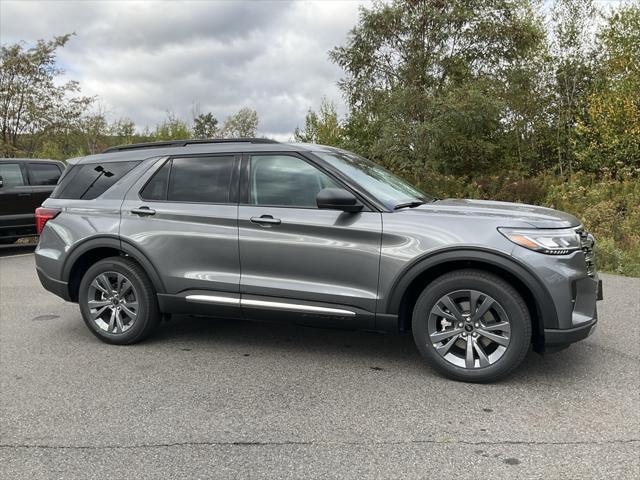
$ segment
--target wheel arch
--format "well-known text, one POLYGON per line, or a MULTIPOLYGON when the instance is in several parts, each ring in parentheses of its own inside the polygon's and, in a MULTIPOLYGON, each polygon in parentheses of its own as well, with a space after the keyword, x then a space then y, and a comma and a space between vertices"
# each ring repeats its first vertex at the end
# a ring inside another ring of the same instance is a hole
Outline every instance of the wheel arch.
POLYGON ((149 259, 136 247, 130 243, 122 240, 116 236, 101 236, 88 239, 79 244, 68 254, 63 266, 62 279, 68 283, 69 296, 73 302, 77 301, 79 285, 83 275, 89 267, 99 260, 113 256, 123 255, 132 259, 141 266, 150 279, 157 293, 166 293, 164 285, 159 274, 149 259))
POLYGON ((550 294, 534 273, 508 255, 482 249, 450 249, 421 257, 405 268, 394 283, 381 313, 397 315, 400 330, 408 331, 411 327, 411 313, 418 296, 433 280, 446 273, 460 269, 473 268, 493 273, 507 280, 520 294, 527 304, 532 320, 532 342, 536 351, 544 351, 544 328, 553 328, 558 325, 557 313, 550 294))

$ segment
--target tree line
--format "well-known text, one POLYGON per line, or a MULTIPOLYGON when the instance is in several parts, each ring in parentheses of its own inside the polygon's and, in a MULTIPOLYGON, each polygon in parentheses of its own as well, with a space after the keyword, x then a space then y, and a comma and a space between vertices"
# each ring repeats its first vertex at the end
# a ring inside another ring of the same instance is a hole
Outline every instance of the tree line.
POLYGON ((304 127, 295 132, 297 140, 345 146, 411 176, 432 172, 461 176, 474 172, 516 172, 524 176, 548 171, 562 175, 580 171, 598 172, 629 167, 636 174, 640 168, 640 5, 631 2, 609 11, 600 11, 592 0, 558 0, 545 15, 538 2, 527 0, 486 0, 482 2, 425 0, 396 0, 361 9, 358 23, 351 31, 345 44, 330 51, 330 58, 346 73, 339 84, 349 108, 345 119, 338 119, 334 105, 325 99, 318 112, 309 111, 304 127))

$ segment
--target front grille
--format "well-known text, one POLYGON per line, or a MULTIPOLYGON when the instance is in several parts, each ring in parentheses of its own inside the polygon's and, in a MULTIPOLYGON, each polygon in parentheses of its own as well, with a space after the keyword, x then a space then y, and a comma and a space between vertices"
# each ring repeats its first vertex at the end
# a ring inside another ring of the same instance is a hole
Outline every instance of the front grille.
POLYGON ((594 276, 596 268, 595 263, 595 258, 594 249, 595 241, 594 237, 590 233, 583 230, 577 230, 580 236, 581 244, 581 248, 583 252, 587 269, 587 274, 590 276, 594 276))

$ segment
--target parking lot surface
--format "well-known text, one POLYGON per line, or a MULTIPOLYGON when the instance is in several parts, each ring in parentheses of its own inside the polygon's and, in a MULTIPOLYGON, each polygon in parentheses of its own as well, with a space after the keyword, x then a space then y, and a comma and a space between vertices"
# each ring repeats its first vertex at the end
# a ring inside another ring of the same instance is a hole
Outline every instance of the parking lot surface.
POLYGON ((109 346, 98 341, 83 324, 77 305, 67 303, 42 289, 35 274, 32 250, 8 249, 0 252, 0 479, 170 478, 517 478, 640 478, 640 279, 603 275, 605 300, 599 304, 600 322, 592 337, 559 353, 540 356, 531 352, 520 369, 505 381, 490 385, 461 384, 440 377, 421 361, 410 335, 391 335, 186 317, 162 324, 156 336, 141 344, 127 347, 109 346))

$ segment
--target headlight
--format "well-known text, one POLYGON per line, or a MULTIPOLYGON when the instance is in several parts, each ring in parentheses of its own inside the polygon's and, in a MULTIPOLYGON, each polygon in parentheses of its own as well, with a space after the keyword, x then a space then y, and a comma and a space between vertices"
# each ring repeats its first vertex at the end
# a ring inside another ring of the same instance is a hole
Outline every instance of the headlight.
POLYGON ((512 242, 528 249, 551 255, 563 255, 581 249, 580 235, 573 229, 528 229, 506 228, 499 228, 500 233, 512 242))

